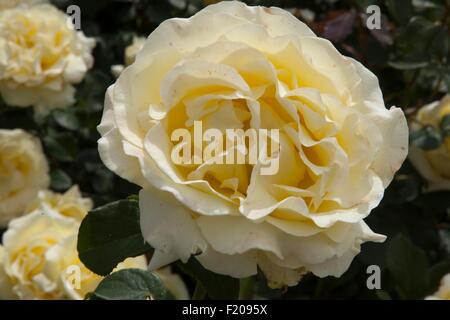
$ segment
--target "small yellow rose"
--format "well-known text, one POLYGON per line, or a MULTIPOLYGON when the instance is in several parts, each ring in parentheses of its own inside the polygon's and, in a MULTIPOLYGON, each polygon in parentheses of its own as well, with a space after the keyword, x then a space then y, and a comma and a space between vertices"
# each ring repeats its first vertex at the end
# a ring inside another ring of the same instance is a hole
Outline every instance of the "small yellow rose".
POLYGON ((39 190, 49 187, 50 179, 48 172, 48 165, 39 140, 35 137, 20 129, 15 130, 0 130, 0 226, 5 226, 9 220, 22 214, 28 203, 35 198, 39 190))
MULTIPOLYGON (((94 291, 103 278, 87 269, 79 259, 77 249, 77 233, 82 219, 92 207, 92 200, 88 198, 82 198, 78 187, 74 186, 64 194, 59 194, 48 191, 42 191, 26 210, 27 214, 11 221, 3 237, 3 246, 0 246, 0 299, 36 299, 40 300, 69 299, 77 300, 84 299, 87 293, 94 291)), ((187 288, 181 278, 167 268, 155 271, 172 294, 177 299, 189 299, 187 288)), ((133 258, 129 258, 119 264, 112 272, 128 268, 136 268, 147 270, 147 263, 145 255, 133 258)))
POLYGON ((63 289, 48 274, 45 269, 47 263, 49 250, 71 236, 76 235, 78 228, 78 224, 66 219, 60 219, 52 217, 44 212, 40 211, 35 212, 13 220, 9 224, 8 229, 3 236, 3 249, 4 249, 2 265, 6 279, 2 279, 0 282, 9 282, 14 296, 18 299, 63 299, 63 289))
POLYGON ((7 105, 21 107, 34 106, 38 112, 45 112, 50 109, 65 107, 73 103, 75 90, 73 85, 80 82, 93 63, 91 52, 95 44, 94 39, 86 38, 81 31, 76 31, 68 21, 68 16, 53 6, 46 4, 42 4, 29 7, 22 6, 0 11, 0 93, 7 105))
MULTIPOLYGON (((31 213, 11 221, 8 228, 3 237, 3 247, 0 246, 0 299, 32 299, 43 300, 66 299, 83 299, 88 292, 94 291, 103 278, 88 270, 79 260, 76 246, 79 223, 73 219, 68 219, 44 209, 39 209, 31 213)), ((130 258, 119 264, 113 271, 128 268, 136 268, 147 269, 147 263, 144 256, 130 258)))
POLYGON ((73 219, 80 222, 93 207, 93 203, 91 199, 87 198, 83 198, 79 189, 78 186, 73 186, 63 194, 56 193, 49 190, 43 190, 39 192, 35 200, 29 204, 25 211, 26 213, 30 213, 38 209, 42 209, 48 212, 54 212, 54 214, 73 219))
MULTIPOLYGON (((410 147, 409 158, 419 172, 428 182, 428 184, 425 190, 429 192, 444 190, 450 190, 450 137, 446 137, 443 143, 438 149, 426 151, 412 145, 410 147)), ((442 119, 446 116, 450 114, 450 96, 446 95, 441 101, 436 101, 421 108, 416 115, 416 121, 411 123, 411 131, 415 131, 424 125, 433 126, 438 128, 442 119)))

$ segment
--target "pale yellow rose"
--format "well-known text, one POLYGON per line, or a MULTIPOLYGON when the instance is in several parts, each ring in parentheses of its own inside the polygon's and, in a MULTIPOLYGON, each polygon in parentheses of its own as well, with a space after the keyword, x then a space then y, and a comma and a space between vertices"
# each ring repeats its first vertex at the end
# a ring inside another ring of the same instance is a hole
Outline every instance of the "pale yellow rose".
POLYGON ((41 211, 35 211, 35 212, 13 220, 9 224, 8 229, 3 236, 3 242, 4 254, 2 264, 6 278, 1 280, 0 282, 5 282, 9 281, 12 291, 16 299, 63 299, 63 293, 62 288, 46 274, 44 268, 47 261, 47 254, 51 248, 77 233, 78 225, 72 221, 65 219, 57 219, 41 211))
POLYGON ((27 214, 38 209, 42 209, 60 216, 73 219, 80 222, 93 207, 93 203, 91 199, 87 198, 83 198, 77 185, 73 186, 63 194, 53 192, 49 190, 43 190, 39 192, 35 200, 29 204, 25 211, 27 214))
MULTIPOLYGON (((83 299, 86 293, 93 291, 103 278, 89 271, 79 260, 76 246, 79 223, 72 219, 67 219, 42 209, 39 209, 29 214, 11 221, 8 228, 3 237, 3 245, 0 250, 0 299, 32 299, 43 300, 66 299, 83 299)), ((119 264, 113 272, 125 268, 136 268, 147 269, 147 264, 144 255, 136 258, 130 258, 119 264)))
POLYGON ((16 7, 21 6, 30 6, 43 3, 47 3, 49 1, 47 0, 0 0, 0 10, 2 10, 16 7))
MULTIPOLYGON (((103 277, 92 272, 83 265, 78 256, 77 247, 77 234, 74 234, 70 237, 65 239, 51 248, 46 255, 45 273, 53 281, 58 284, 63 291, 65 297, 72 300, 80 300, 84 299, 87 293, 95 291, 99 283, 102 281, 103 277)), ((131 268, 147 269, 147 262, 145 256, 140 256, 133 258, 128 258, 114 269, 113 272, 124 269, 131 268)))
POLYGON ((47 4, 42 4, 30 7, 22 6, 0 11, 0 93, 3 99, 8 105, 20 107, 34 106, 38 112, 45 112, 50 109, 66 107, 74 102, 75 89, 73 85, 80 82, 93 63, 91 52, 95 44, 93 39, 85 37, 81 31, 76 31, 70 23, 66 14, 55 7, 47 4))
POLYGON ((22 214, 28 203, 35 198, 39 190, 45 189, 49 186, 50 180, 47 161, 43 152, 39 139, 20 129, 14 130, 0 130, 0 226, 5 226, 9 220, 22 214))
MULTIPOLYGON (((431 192, 433 191, 450 190, 450 137, 445 137, 443 144, 438 148, 434 150, 425 151, 413 145, 410 146, 409 158, 419 172, 428 182, 425 191, 431 192)), ((446 95, 441 101, 436 101, 421 108, 416 115, 416 121, 411 123, 411 131, 413 132, 420 129, 422 125, 430 125, 438 129, 442 118, 450 114, 450 96, 446 95)))
POLYGON ((441 281, 440 286, 437 292, 433 294, 433 295, 426 298, 428 300, 450 300, 450 274, 447 274, 441 281))
POLYGON ((189 19, 171 19, 164 22, 148 37, 135 62, 124 70, 116 82, 107 91, 103 119, 98 129, 102 136, 99 142, 99 152, 106 166, 122 177, 142 187, 140 194, 141 226, 144 238, 156 250, 149 265, 152 271, 179 259, 186 261, 193 255, 206 268, 215 272, 239 278, 256 274, 258 266, 264 273, 272 287, 295 285, 304 273, 311 272, 320 277, 343 275, 365 241, 383 241, 386 237, 373 233, 363 220, 381 201, 384 191, 405 159, 408 149, 408 130, 404 113, 398 108, 386 109, 376 76, 355 60, 341 55, 329 41, 317 37, 308 27, 286 11, 278 8, 249 7, 242 3, 226 1, 207 7, 189 19), (194 121, 202 121, 203 129, 276 129, 280 130, 279 171, 274 175, 261 175, 261 164, 219 165, 208 161, 199 165, 176 165, 171 158, 171 152, 180 146, 170 140, 175 129, 186 128, 192 131, 194 121))

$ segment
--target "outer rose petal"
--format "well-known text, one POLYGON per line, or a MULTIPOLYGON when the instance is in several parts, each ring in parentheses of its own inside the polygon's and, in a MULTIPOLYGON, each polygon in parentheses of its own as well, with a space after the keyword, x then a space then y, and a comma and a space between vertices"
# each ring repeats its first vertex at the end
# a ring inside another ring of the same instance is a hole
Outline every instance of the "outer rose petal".
POLYGON ((257 263, 256 252, 250 252, 243 254, 239 254, 229 255, 217 252, 213 248, 209 247, 203 254, 195 257, 206 269, 210 270, 219 274, 227 275, 238 278, 242 278, 251 276, 257 274, 257 263))
POLYGON ((378 79, 373 73, 356 60, 352 59, 357 71, 361 77, 361 81, 362 96, 360 97, 362 104, 356 105, 372 118, 375 124, 379 127, 383 137, 383 148, 379 153, 374 163, 373 169, 378 173, 382 179, 385 188, 389 185, 395 172, 400 169, 401 166, 408 154, 409 137, 407 121, 405 116, 401 109, 393 107, 389 110, 385 110, 381 90, 379 86, 378 79))
POLYGON ((226 13, 247 20, 249 20, 257 24, 267 25, 266 26, 270 34, 275 37, 291 34, 296 34, 303 37, 314 36, 314 34, 311 29, 289 12, 285 10, 275 7, 268 8, 262 7, 249 7, 241 2, 234 1, 229 4, 221 2, 217 4, 206 7, 204 12, 209 12, 217 14, 220 13, 226 13))
POLYGON ((145 239, 149 244, 155 248, 155 253, 162 256, 169 256, 170 260, 164 260, 162 265, 153 259, 150 264, 150 269, 155 270, 163 265, 174 261, 180 259, 185 262, 189 259, 192 254, 197 254, 205 251, 207 245, 192 217, 188 209, 175 201, 170 194, 154 190, 146 190, 142 189, 139 196, 141 212, 141 229, 145 239), (172 230, 169 234, 168 229, 172 230))
POLYGON ((105 107, 101 123, 97 128, 102 135, 98 142, 100 157, 105 165, 112 171, 117 173, 121 177, 137 184, 143 187, 147 185, 147 183, 144 179, 140 170, 138 159, 132 155, 126 155, 123 144, 123 139, 115 123, 114 117, 114 113, 112 109, 112 102, 113 86, 108 88, 105 99, 105 107))

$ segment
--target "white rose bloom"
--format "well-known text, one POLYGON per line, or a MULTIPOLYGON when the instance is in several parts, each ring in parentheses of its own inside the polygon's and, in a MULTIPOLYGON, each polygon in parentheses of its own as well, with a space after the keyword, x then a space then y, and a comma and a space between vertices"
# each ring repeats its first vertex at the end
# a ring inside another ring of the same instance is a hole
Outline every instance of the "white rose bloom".
MULTIPOLYGON (((95 291, 100 281, 104 278, 92 272, 84 266, 78 258, 77 243, 77 233, 70 236, 59 243, 50 248, 46 254, 46 262, 45 269, 46 275, 61 287, 65 298, 73 300, 80 300, 84 299, 87 293, 95 291), (79 284, 74 277, 79 272, 80 277, 81 275, 79 284)), ((128 258, 117 266, 112 272, 128 268, 137 268, 147 270, 147 262, 145 256, 140 256, 133 258, 128 258)))
POLYGON ((32 6, 37 4, 46 3, 49 1, 47 0, 0 0, 0 10, 12 8, 20 6, 32 6))
POLYGON ((450 300, 450 274, 447 274, 441 281, 440 286, 437 292, 433 294, 433 295, 426 298, 428 300, 450 300))
POLYGON ((60 299, 63 297, 61 288, 45 272, 44 268, 46 264, 47 254, 50 249, 67 238, 77 234, 78 225, 66 219, 56 219, 40 211, 35 212, 13 220, 9 224, 8 229, 3 236, 3 245, 4 251, 2 264, 4 269, 3 275, 7 278, 0 280, 0 282, 9 282, 12 288, 12 292, 17 299, 60 299))
POLYGON ((83 198, 77 185, 73 186, 63 194, 56 193, 49 190, 43 190, 39 192, 35 200, 30 204, 28 206, 25 211, 29 213, 38 209, 42 209, 55 215, 62 217, 70 218, 75 220, 81 222, 87 214, 93 207, 93 201, 89 198, 83 198))
POLYGON ((13 218, 23 214, 25 209, 29 202, 35 198, 39 190, 45 189, 49 186, 50 180, 47 161, 43 152, 39 139, 20 129, 13 130, 0 130, 0 226, 4 226, 13 218))
MULTIPOLYGON (((450 137, 446 137, 443 144, 438 149, 426 151, 412 145, 410 147, 409 158, 419 172, 428 182, 428 184, 425 190, 429 192, 435 191, 450 190, 450 137)), ((441 101, 436 101, 421 108, 416 115, 416 121, 411 123, 411 131, 415 131, 420 129, 421 125, 429 125, 438 128, 442 118, 450 114, 450 96, 446 95, 441 101)))
MULTIPOLYGON (((77 248, 77 234, 82 219, 92 207, 92 200, 88 198, 82 198, 78 187, 74 186, 64 194, 59 194, 48 191, 40 192, 37 199, 26 209, 33 211, 22 217, 11 221, 8 229, 3 238, 3 246, 0 246, 0 299, 66 299, 79 300, 83 299, 87 293, 94 291, 103 278, 87 269, 79 259, 77 248)), ((189 295, 185 284, 179 276, 171 272, 169 268, 155 271, 169 291, 178 299, 188 299, 189 295)), ((147 262, 145 256, 126 259, 116 267, 113 272, 128 268, 136 268, 147 270, 147 262)))
POLYGON ((65 107, 73 103, 75 90, 73 84, 80 83, 88 69, 92 68, 93 60, 91 53, 96 41, 85 37, 81 31, 76 31, 68 21, 68 16, 57 8, 47 4, 41 4, 30 7, 22 6, 0 11, 0 93, 6 103, 11 106, 24 107, 34 105, 38 112, 45 112, 49 109, 65 107))
MULTIPOLYGON (((39 209, 25 216, 11 221, 8 229, 3 236, 3 247, 0 246, 0 299, 35 299, 39 300, 72 299, 76 300, 83 299, 86 293, 93 291, 103 278, 89 271, 79 260, 76 246, 79 224, 72 219, 59 217, 48 211, 39 209)), ((147 269, 147 264, 144 256, 130 258, 119 264, 113 272, 125 268, 136 268, 147 269)))
POLYGON ((193 253, 203 267, 218 273, 240 278, 255 275, 259 266, 273 287, 295 285, 306 271, 321 277, 342 275, 359 252, 362 243, 368 241, 383 241, 386 237, 373 233, 363 220, 382 199, 384 191, 405 159, 408 148, 408 130, 404 113, 398 108, 386 109, 376 76, 355 60, 341 55, 328 40, 319 38, 304 24, 289 13, 279 8, 249 7, 242 3, 226 1, 206 8, 189 19, 171 19, 164 22, 149 36, 134 63, 123 71, 117 81, 107 91, 104 114, 98 129, 102 136, 99 142, 99 152, 104 163, 115 173, 142 187, 140 194, 141 227, 145 240, 156 249, 149 268, 156 269, 179 259, 186 262, 193 253), (178 165, 171 161, 171 153, 177 145, 171 141, 171 133, 178 128, 192 129, 194 121, 202 121, 203 129, 280 129, 279 172, 273 176, 261 175, 259 165, 217 165, 207 161, 200 165, 178 165))

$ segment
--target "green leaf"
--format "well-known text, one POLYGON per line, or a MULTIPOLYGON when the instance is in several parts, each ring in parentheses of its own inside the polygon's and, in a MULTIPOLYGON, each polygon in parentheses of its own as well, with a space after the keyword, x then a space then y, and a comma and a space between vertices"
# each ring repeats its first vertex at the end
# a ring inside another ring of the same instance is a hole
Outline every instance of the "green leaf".
POLYGON ((378 290, 375 290, 375 294, 378 299, 381 300, 391 300, 391 298, 388 292, 384 290, 380 290, 382 289, 378 290))
POLYGON ((444 135, 449 136, 450 134, 450 114, 449 114, 445 116, 441 119, 440 126, 440 128, 444 134, 444 135))
POLYGON ((412 1, 413 5, 415 5, 413 6, 419 9, 424 9, 435 8, 441 8, 439 5, 431 1, 423 0, 416 0, 412 1))
POLYGON ((239 296, 239 280, 231 277, 217 274, 209 271, 202 267, 200 263, 194 258, 192 258, 186 263, 177 262, 177 266, 185 273, 191 277, 197 280, 206 290, 209 298, 218 300, 222 300, 237 299, 239 296))
POLYGON ((97 288, 89 297, 90 300, 165 300, 172 299, 171 295, 165 288, 163 283, 159 277, 147 271, 139 269, 122 269, 104 278, 100 283, 97 288))
POLYGON ((431 54, 438 57, 445 58, 446 58, 449 52, 449 46, 450 38, 448 28, 447 26, 441 26, 443 27, 438 27, 438 28, 433 36, 433 39, 430 48, 431 54))
POLYGON ((134 194, 127 197, 128 200, 132 200, 139 201, 139 196, 138 194, 134 194))
POLYGON ((450 208, 450 197, 448 197, 448 192, 444 191, 435 191, 437 192, 426 193, 421 195, 418 200, 417 204, 429 213, 429 215, 439 214, 440 212, 444 211, 448 208, 450 208))
POLYGON ((103 110, 103 101, 105 92, 107 88, 111 83, 111 80, 109 76, 97 69, 87 73, 83 81, 79 86, 76 94, 76 98, 78 103, 83 110, 89 112, 97 112, 103 110))
POLYGON ((410 70, 419 69, 427 66, 430 63, 427 61, 412 62, 402 61, 392 61, 388 62, 388 65, 395 69, 402 70, 410 70))
POLYGON ((240 281, 239 300, 252 300, 254 296, 254 291, 256 280, 255 275, 250 277, 240 279, 240 281))
POLYGON ((436 291, 437 291, 438 288, 442 279, 445 275, 450 273, 450 260, 446 260, 448 261, 443 261, 438 263, 430 268, 428 272, 429 282, 429 288, 430 288, 428 292, 430 294, 436 291))
POLYGON ((93 187, 96 192, 101 193, 106 193, 110 191, 113 185, 114 175, 111 171, 103 167, 97 167, 93 172, 93 178, 91 182, 93 187))
POLYGON ((443 142, 443 138, 440 132, 435 127, 431 126, 426 126, 421 129, 410 134, 410 139, 411 143, 420 148, 424 150, 431 150, 439 148, 443 142))
POLYGON ((51 172, 51 188, 54 190, 59 191, 63 191, 68 189, 73 185, 72 180, 70 176, 65 172, 63 170, 57 169, 51 172))
POLYGON ((75 138, 69 133, 55 133, 45 136, 43 139, 44 144, 48 153, 54 158, 60 161, 68 162, 73 161, 77 151, 77 143, 75 138))
MULTIPOLYGON (((450 256, 450 230, 442 229, 438 232, 441 244, 447 255, 450 256)), ((447 217, 450 218, 450 216, 448 210, 447 211, 447 217)), ((444 209, 450 208, 450 205, 449 205, 444 209)))
POLYGON ((408 23, 409 20, 413 14, 413 10, 412 1, 408 0, 386 0, 385 3, 387 8, 389 12, 397 23, 401 25, 408 23))
POLYGON ((356 0, 356 4, 359 8, 364 9, 371 5, 379 5, 379 0, 356 0))
POLYGON ((76 130, 80 127, 80 123, 75 113, 73 108, 68 108, 70 109, 63 109, 65 110, 58 109, 54 111, 53 111, 52 115, 55 120, 57 124, 66 129, 72 130, 76 130))
POLYGON ((389 271, 396 283, 398 292, 403 299, 420 299, 424 297, 427 292, 428 282, 427 274, 428 266, 428 261, 425 252, 420 248, 415 246, 404 236, 399 233, 389 244, 387 250, 386 264, 389 271))
POLYGON ((422 16, 413 16, 408 24, 399 28, 395 40, 398 50, 396 50, 395 55, 399 61, 418 62, 430 61, 430 45, 439 27, 438 25, 422 16))
POLYGON ((141 233, 139 218, 139 205, 137 201, 133 200, 122 200, 105 205, 89 212, 82 222, 79 230, 77 247, 80 260, 92 271, 100 275, 107 275, 121 262, 129 257, 134 257, 150 251, 151 247, 145 243, 141 233))

